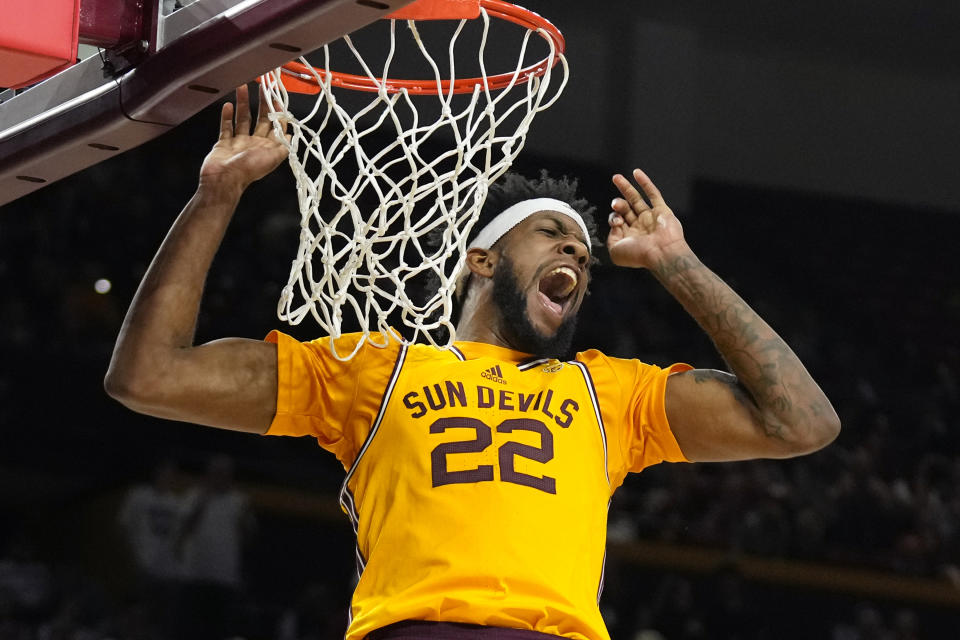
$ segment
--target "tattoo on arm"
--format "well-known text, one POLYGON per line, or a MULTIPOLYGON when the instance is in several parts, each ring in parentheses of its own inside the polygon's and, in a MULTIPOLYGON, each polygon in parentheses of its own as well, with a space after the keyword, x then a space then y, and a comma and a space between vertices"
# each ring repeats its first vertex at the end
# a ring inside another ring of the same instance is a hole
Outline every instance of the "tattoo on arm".
POLYGON ((735 375, 723 371, 702 369, 690 371, 694 380, 697 384, 717 383, 726 386, 738 403, 753 415, 755 419, 762 427, 766 435, 773 438, 784 439, 783 429, 782 425, 768 421, 762 419, 757 404, 752 398, 749 392, 735 375))
POLYGON ((739 403, 749 410, 754 420, 768 437, 786 440, 798 436, 797 430, 806 431, 818 416, 828 416, 833 413, 828 401, 791 349, 729 286, 707 268, 692 253, 663 260, 652 269, 653 273, 687 310, 707 333, 735 375, 723 372, 697 370, 693 379, 699 384, 711 382, 727 385, 739 403))

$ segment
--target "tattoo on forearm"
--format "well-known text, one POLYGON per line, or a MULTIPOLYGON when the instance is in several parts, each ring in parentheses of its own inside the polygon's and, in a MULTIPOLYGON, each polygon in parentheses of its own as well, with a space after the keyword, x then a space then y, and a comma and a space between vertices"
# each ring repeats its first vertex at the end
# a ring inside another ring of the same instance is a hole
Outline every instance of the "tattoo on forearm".
POLYGON ((806 428, 811 418, 829 414, 829 404, 791 349, 734 291, 693 256, 685 255, 662 261, 653 270, 654 274, 674 295, 708 334, 735 375, 717 371, 698 371, 695 376, 696 383, 718 382, 729 387, 737 401, 749 410, 758 424, 769 437, 785 439, 792 428, 806 428))

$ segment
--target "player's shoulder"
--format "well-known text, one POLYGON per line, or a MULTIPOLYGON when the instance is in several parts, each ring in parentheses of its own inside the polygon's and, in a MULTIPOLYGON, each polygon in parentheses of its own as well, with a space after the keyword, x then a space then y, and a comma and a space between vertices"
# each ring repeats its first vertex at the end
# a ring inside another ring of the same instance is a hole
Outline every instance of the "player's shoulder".
POLYGON ((282 347, 298 347, 308 350, 325 359, 329 357, 345 360, 351 360, 369 353, 377 356, 395 358, 396 354, 402 346, 402 342, 395 336, 382 332, 371 332, 367 334, 360 332, 344 333, 337 337, 325 336, 303 341, 276 330, 267 334, 266 341, 275 343, 282 347))
POLYGON ((590 349, 576 353, 574 361, 585 365, 594 379, 609 378, 617 384, 634 384, 638 378, 643 378, 661 371, 659 366, 647 363, 637 358, 625 358, 612 356, 596 349, 590 349))
POLYGON ((575 353, 573 361, 581 363, 589 367, 611 367, 634 366, 642 363, 637 359, 628 359, 611 356, 597 349, 589 349, 575 353))
POLYGON ((658 366, 646 362, 641 359, 636 357, 628 358, 609 355, 597 349, 588 349, 576 353, 574 360, 588 365, 592 364, 599 365, 616 366, 639 367, 653 367, 658 366))
POLYGON ((435 364, 454 362, 461 362, 468 359, 455 345, 448 348, 442 348, 432 344, 420 343, 413 343, 408 345, 405 355, 405 361, 412 363, 435 364))
POLYGON ((367 334, 360 332, 351 332, 342 334, 336 338, 325 336, 313 339, 308 343, 314 348, 321 348, 330 351, 331 347, 341 354, 349 353, 359 349, 364 350, 397 351, 403 343, 396 337, 384 332, 371 332, 367 334))

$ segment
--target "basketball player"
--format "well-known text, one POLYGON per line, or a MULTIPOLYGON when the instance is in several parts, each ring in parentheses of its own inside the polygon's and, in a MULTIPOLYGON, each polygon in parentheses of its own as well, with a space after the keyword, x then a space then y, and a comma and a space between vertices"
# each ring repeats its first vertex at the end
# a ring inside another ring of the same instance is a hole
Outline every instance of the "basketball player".
POLYGON ((352 360, 343 363, 331 357, 326 338, 304 344, 275 331, 264 341, 230 338, 194 346, 193 337, 205 276, 244 188, 276 167, 286 155, 263 112, 252 125, 246 87, 238 89, 236 107, 224 105, 219 140, 202 165, 198 190, 173 226, 143 280, 121 330, 105 384, 109 393, 132 409, 160 417, 272 435, 311 435, 347 469, 340 500, 357 533, 358 584, 352 601, 347 640, 477 639, 530 640, 560 637, 589 640, 609 638, 597 606, 602 585, 607 506, 626 475, 662 461, 721 461, 798 456, 821 448, 836 438, 840 423, 828 400, 782 339, 691 252, 678 221, 645 173, 614 177, 620 195, 613 201, 607 245, 612 261, 623 268, 648 269, 700 324, 729 364, 732 374, 678 364, 665 368, 609 357, 592 349, 560 362, 588 284, 594 226, 588 211, 559 185, 546 179, 526 185, 530 196, 516 201, 517 184, 496 188, 491 201, 509 205, 480 221, 469 250, 455 347, 446 351, 423 345, 364 346, 352 360))

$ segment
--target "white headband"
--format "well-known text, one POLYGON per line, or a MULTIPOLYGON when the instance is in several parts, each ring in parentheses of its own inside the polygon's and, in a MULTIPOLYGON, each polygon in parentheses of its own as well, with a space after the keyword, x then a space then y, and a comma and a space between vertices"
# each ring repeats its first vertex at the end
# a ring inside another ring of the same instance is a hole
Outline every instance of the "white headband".
POLYGON ((551 211, 563 214, 575 221, 583 233, 588 248, 590 252, 590 235, 583 219, 580 214, 567 203, 553 198, 536 198, 522 201, 511 206, 499 214, 483 228, 470 244, 468 248, 477 248, 488 249, 504 235, 517 225, 533 214, 545 211, 551 211))

